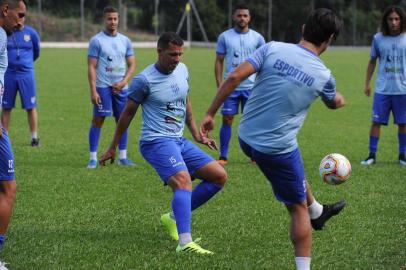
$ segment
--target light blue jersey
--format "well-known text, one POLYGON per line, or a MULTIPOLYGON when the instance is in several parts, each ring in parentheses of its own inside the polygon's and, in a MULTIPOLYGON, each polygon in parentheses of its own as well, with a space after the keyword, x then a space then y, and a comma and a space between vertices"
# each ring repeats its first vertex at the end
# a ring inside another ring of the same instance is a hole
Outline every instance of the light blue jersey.
POLYGON ((371 47, 371 59, 375 59, 379 58, 379 67, 376 81, 375 92, 380 94, 395 95, 402 95, 406 94, 406 37, 405 33, 395 36, 385 36, 380 33, 376 33, 373 39, 371 47))
POLYGON ((279 42, 270 42, 261 47, 248 60, 256 70, 258 75, 250 96, 245 106, 244 113, 241 119, 239 130, 239 137, 257 151, 267 154, 280 154, 292 152, 298 147, 296 136, 304 121, 309 107, 316 98, 321 95, 324 100, 333 100, 336 92, 335 81, 330 71, 314 53, 298 45, 279 42))
POLYGON ((7 47, 7 35, 3 28, 0 27, 0 105, 1 107, 4 88, 4 76, 7 69, 8 64, 7 47))
POLYGON ((159 137, 169 137, 178 138, 182 137, 184 128, 186 113, 186 101, 189 90, 189 76, 187 68, 183 63, 179 63, 175 70, 171 73, 167 74, 162 71, 154 64, 150 65, 137 76, 133 78, 128 94, 128 98, 142 105, 142 117, 143 121, 140 141, 151 141, 159 137))
MULTIPOLYGON (((217 43, 216 53, 219 55, 224 55, 225 57, 226 65, 224 73, 224 79, 239 65, 252 55, 254 51, 263 45, 265 41, 261 34, 251 29, 247 32, 244 33, 238 32, 233 28, 222 33, 219 37, 217 43)), ((239 86, 234 90, 249 90, 253 87, 255 79, 255 73, 239 84, 239 86)))
MULTIPOLYGON (((95 58, 98 60, 96 72, 97 72, 96 81, 96 87, 104 88, 112 86, 113 84, 122 80, 126 74, 127 64, 126 59, 134 54, 131 42, 127 37, 119 33, 115 36, 111 36, 102 31, 101 31, 92 38, 89 43, 88 53, 88 57, 95 58)), ((127 85, 122 89, 128 89, 127 85)))

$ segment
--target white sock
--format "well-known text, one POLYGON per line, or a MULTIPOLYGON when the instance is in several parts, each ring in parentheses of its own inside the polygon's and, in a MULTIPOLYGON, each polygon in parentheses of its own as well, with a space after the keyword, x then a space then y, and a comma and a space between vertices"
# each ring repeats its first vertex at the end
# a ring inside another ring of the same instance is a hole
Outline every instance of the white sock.
POLYGON ((90 152, 90 158, 88 159, 93 160, 97 160, 97 152, 90 152))
POLYGON ((179 234, 179 245, 182 246, 183 246, 193 241, 191 235, 191 233, 183 233, 179 234))
POLYGON ((323 209, 323 205, 322 205, 319 203, 314 199, 313 203, 309 206, 308 207, 308 208, 310 219, 315 219, 319 217, 322 213, 323 209))
POLYGON ((32 139, 37 139, 38 137, 38 136, 37 132, 32 132, 31 135, 32 139))
POLYGON ((124 150, 119 150, 119 159, 126 159, 127 157, 127 150, 126 149, 124 150))
POLYGON ((297 270, 310 270, 310 266, 311 258, 309 257, 295 257, 296 267, 297 270))

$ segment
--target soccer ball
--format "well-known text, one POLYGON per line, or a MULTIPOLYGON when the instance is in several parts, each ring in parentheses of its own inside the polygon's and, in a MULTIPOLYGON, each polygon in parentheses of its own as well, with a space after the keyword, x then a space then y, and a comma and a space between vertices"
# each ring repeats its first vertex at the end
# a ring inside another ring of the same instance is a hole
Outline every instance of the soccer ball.
POLYGON ((332 185, 336 185, 344 183, 349 177, 351 173, 351 165, 348 159, 344 155, 333 153, 326 156, 322 159, 319 167, 319 171, 320 175, 325 182, 332 185))

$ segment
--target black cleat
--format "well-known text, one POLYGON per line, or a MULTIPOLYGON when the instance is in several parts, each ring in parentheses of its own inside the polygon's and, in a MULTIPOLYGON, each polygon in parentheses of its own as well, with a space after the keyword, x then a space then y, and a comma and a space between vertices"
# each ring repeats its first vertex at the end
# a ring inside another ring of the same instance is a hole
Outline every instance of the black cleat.
POLYGON ((34 147, 39 147, 40 146, 39 142, 39 138, 33 138, 31 141, 31 146, 34 147))
POLYGON ((327 205, 323 205, 323 209, 322 213, 319 217, 315 219, 311 219, 311 224, 314 230, 322 230, 325 224, 332 216, 336 215, 344 208, 346 204, 346 200, 341 200, 337 202, 336 203, 327 205))
POLYGON ((399 163, 404 166, 406 166, 406 154, 404 153, 400 154, 399 155, 399 163))
POLYGON ((376 163, 376 153, 371 153, 373 152, 369 153, 369 155, 365 160, 361 161, 361 165, 368 166, 376 163))

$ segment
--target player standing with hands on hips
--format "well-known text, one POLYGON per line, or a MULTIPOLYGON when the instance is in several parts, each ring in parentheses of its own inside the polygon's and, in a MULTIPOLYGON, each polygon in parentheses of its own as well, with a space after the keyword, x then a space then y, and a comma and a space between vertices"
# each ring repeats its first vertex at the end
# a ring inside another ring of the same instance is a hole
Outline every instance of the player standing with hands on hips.
POLYGON ((302 38, 298 45, 279 42, 271 42, 261 46, 258 50, 227 77, 220 87, 201 125, 201 133, 207 135, 214 127, 214 115, 222 103, 240 83, 254 73, 258 74, 251 94, 246 104, 239 128, 239 140, 241 148, 246 155, 256 161, 259 168, 271 183, 275 197, 285 205, 290 215, 291 220, 290 231, 291 240, 294 246, 295 259, 297 270, 309 270, 312 241, 312 227, 316 230, 322 229, 326 221, 334 215, 338 214, 345 206, 344 200, 331 205, 321 205, 315 199, 305 178, 304 168, 296 137, 304 121, 309 107, 319 95, 327 107, 331 109, 337 109, 345 105, 343 96, 336 91, 335 79, 318 56, 324 52, 339 33, 341 22, 331 10, 325 9, 318 9, 311 12, 302 28, 302 38))

